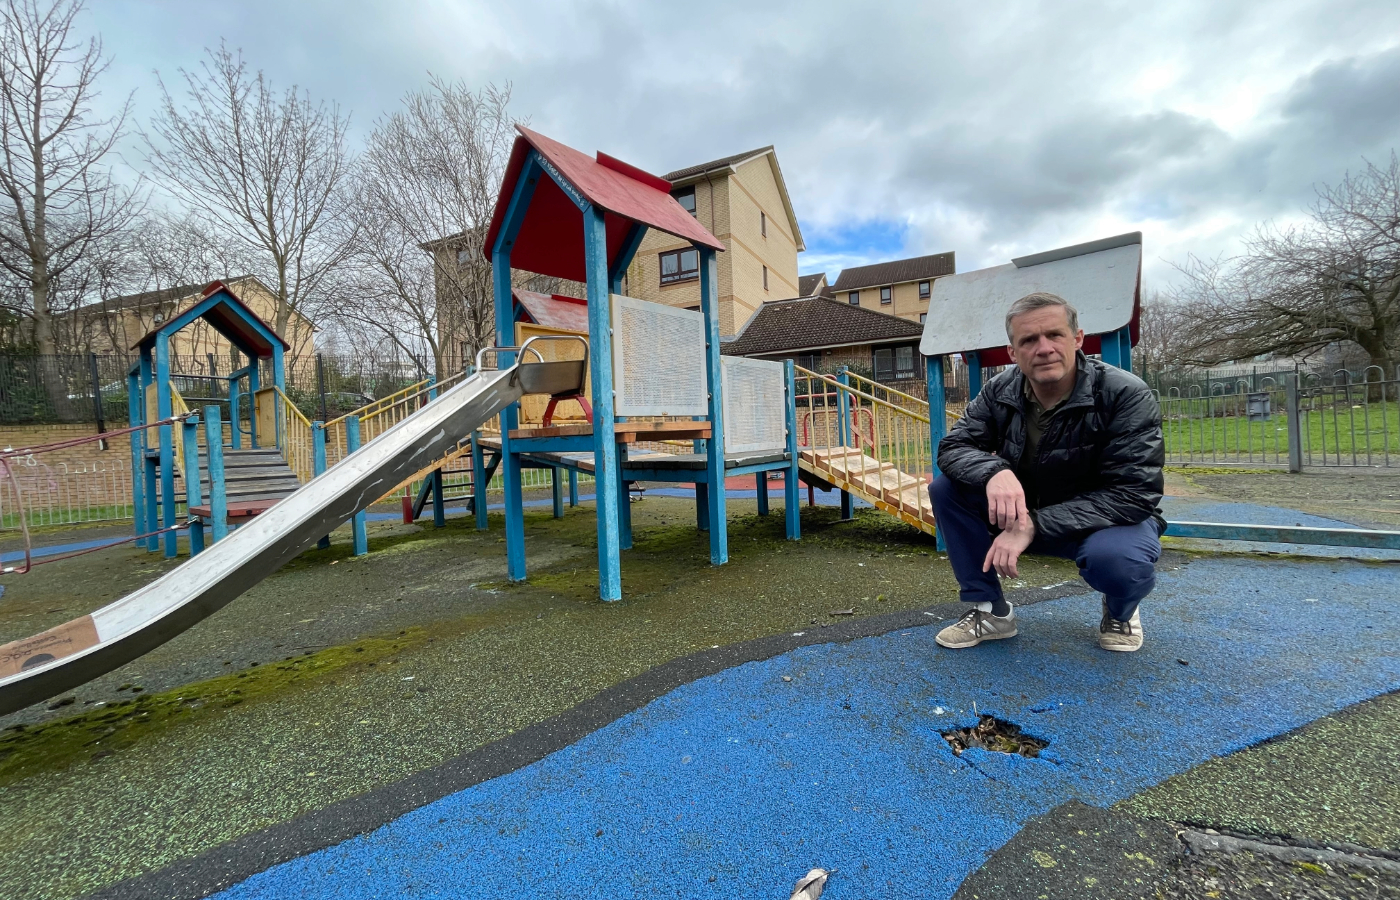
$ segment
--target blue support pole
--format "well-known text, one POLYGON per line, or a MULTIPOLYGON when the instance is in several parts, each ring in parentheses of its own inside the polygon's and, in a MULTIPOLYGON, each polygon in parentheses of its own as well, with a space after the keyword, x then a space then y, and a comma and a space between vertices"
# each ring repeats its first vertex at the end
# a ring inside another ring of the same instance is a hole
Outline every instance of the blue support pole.
POLYGON ((472 431, 473 507, 477 530, 487 530, 486 469, 479 431, 472 431))
POLYGON ((250 412, 249 420, 250 424, 249 432, 251 449, 257 449, 261 446, 257 425, 256 404, 257 394, 260 388, 260 367, 258 358, 252 358, 248 371, 249 388, 248 397, 248 405, 250 412))
MULTIPOLYGON (((186 419, 182 425, 184 467, 187 514, 193 506, 202 505, 202 494, 200 481, 199 448, 198 443, 199 417, 193 416, 186 419)), ((188 518, 190 553, 192 557, 204 550, 204 528, 202 520, 190 514, 188 518)))
POLYGON ((578 474, 576 469, 568 469, 568 486, 569 506, 572 508, 578 506, 578 474))
MULTIPOLYGON (((145 467, 143 456, 142 431, 131 431, 129 436, 132 470, 132 493, 135 536, 145 535, 147 529, 144 482, 145 467)), ((139 370, 128 374, 127 380, 128 392, 128 419, 130 428, 143 424, 139 370)))
MULTIPOLYGON (((352 519, 353 551, 355 556, 366 555, 368 551, 367 544, 366 519, 365 511, 356 512, 352 519)), ((348 454, 352 454, 360 448, 361 442, 359 417, 351 415, 345 419, 347 448, 348 454)))
MULTIPOLYGON (((939 474, 937 459, 939 445, 946 433, 946 398, 944 385, 943 356, 933 356, 926 358, 926 377, 927 395, 929 404, 930 440, 932 466, 931 477, 936 478, 939 474)), ((936 547, 940 550, 947 550, 941 529, 936 529, 936 547)))
POLYGON ((791 540, 800 540, 799 458, 798 435, 796 414, 795 363, 790 359, 784 362, 786 391, 785 418, 787 438, 788 465, 785 471, 784 488, 785 515, 787 538, 791 540))
MULTIPOLYGON (((523 515, 523 500, 520 457, 513 449, 509 432, 518 428, 519 406, 516 402, 501 412, 501 460, 500 464, 504 493, 507 563, 507 576, 512 581, 524 581, 527 575, 523 515)), ((498 252, 493 261, 493 278, 496 297, 497 347, 511 346, 512 340, 510 267, 508 253, 498 252)), ((497 352, 497 366, 503 369, 515 363, 515 353, 497 352)))
MULTIPOLYGON (((326 439, 324 424, 321 420, 312 422, 313 446, 313 475, 318 476, 324 473, 327 468, 326 439)), ((331 545, 330 535, 325 535, 318 539, 317 545, 318 549, 328 549, 331 545)))
POLYGON ((562 518, 564 514, 563 497, 563 487, 560 467, 555 466, 551 468, 551 483, 552 495, 553 517, 557 519, 562 518))
POLYGON ((1132 355, 1131 332, 1130 326, 1125 326, 1118 331, 1119 349, 1120 367, 1132 373, 1132 355))
MULTIPOLYGON (((852 431, 850 398, 846 391, 838 390, 837 394, 839 422, 838 429, 840 442, 843 447, 850 447, 855 446, 852 431)), ((849 491, 841 490, 841 520, 850 520, 854 518, 853 498, 849 491)), ((847 366, 841 366, 838 371, 838 382, 844 386, 849 386, 849 371, 847 366)))
POLYGON ((230 447, 236 450, 242 448, 242 436, 240 427, 241 384, 242 374, 235 373, 229 377, 230 431, 230 447))
POLYGON ((442 469, 436 469, 430 476, 432 483, 432 498, 434 527, 439 528, 446 527, 445 514, 444 477, 442 469))
POLYGON ((284 369, 284 352, 281 344, 277 342, 273 342, 273 376, 274 384, 279 390, 286 391, 284 369))
POLYGON ((979 395, 982 388, 983 380, 982 364, 978 353, 974 351, 964 355, 968 373, 968 391, 969 401, 979 395))
POLYGON ((216 543, 225 538, 228 533, 226 485, 223 460, 222 429, 221 414, 218 405, 210 405, 203 408, 210 490, 210 503, 211 543, 216 543))
POLYGON ((631 549, 633 545, 629 483, 624 480, 623 470, 626 466, 627 446, 623 445, 618 448, 618 479, 617 483, 619 487, 618 500, 619 547, 623 550, 631 549))
MULTIPOLYGON (((173 528, 177 523, 174 477, 174 428, 168 424, 159 427, 161 527, 173 528)), ((169 338, 162 333, 158 333, 155 340, 155 354, 158 419, 168 419, 172 414, 169 355, 169 338)), ((177 554, 177 533, 171 529, 163 534, 164 554, 165 558, 174 558, 177 554)))
MULTIPOLYGON (((145 520, 149 533, 159 530, 158 481, 158 459, 149 452, 154 448, 148 447, 149 430, 142 430, 142 453, 143 483, 145 491, 144 501, 146 508, 145 520)), ((154 370, 153 355, 150 350, 144 348, 141 352, 141 398, 143 423, 148 423, 157 419, 146 401, 149 387, 154 383, 154 370)), ((159 535, 152 535, 143 541, 148 552, 156 552, 160 546, 159 535)))
POLYGON ((758 515, 766 517, 769 513, 769 499, 767 479, 767 472, 761 471, 754 474, 755 479, 757 508, 758 515))
POLYGON ((620 482, 616 441, 613 387, 611 325, 608 266, 604 210, 591 206, 583 210, 584 245, 590 349, 589 363, 593 395, 593 411, 595 499, 598 527, 599 597, 606 601, 621 599, 622 593, 620 560, 621 540, 618 499, 620 482))
POLYGON ((716 253, 712 248, 698 248, 701 303, 706 332, 706 369, 709 398, 708 414, 711 425, 711 436, 707 446, 708 506, 710 530, 711 562, 717 566, 728 561, 725 474, 725 450, 718 300, 718 273, 716 253))

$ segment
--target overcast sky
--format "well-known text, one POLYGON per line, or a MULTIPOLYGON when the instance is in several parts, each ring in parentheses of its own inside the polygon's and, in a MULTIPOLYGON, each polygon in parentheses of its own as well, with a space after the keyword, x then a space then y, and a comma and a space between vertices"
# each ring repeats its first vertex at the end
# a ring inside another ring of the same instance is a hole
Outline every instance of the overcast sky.
POLYGON ((1256 221, 1297 217, 1320 184, 1400 147, 1400 4, 1396 0, 1125 3, 1052 2, 876 4, 819 1, 674 3, 427 0, 147 0, 92 0, 83 24, 101 34, 115 60, 104 87, 108 101, 134 89, 137 118, 145 123, 156 106, 155 69, 173 86, 177 68, 197 66, 204 49, 224 39, 279 85, 297 85, 352 112, 358 137, 432 73, 473 85, 514 83, 513 113, 547 135, 588 152, 600 149, 657 173, 773 143, 809 249, 798 258, 803 273, 927 253, 956 250, 959 272, 1003 263, 1013 256, 1132 230, 1144 232, 1148 284, 1171 278, 1171 261, 1231 251, 1256 221))

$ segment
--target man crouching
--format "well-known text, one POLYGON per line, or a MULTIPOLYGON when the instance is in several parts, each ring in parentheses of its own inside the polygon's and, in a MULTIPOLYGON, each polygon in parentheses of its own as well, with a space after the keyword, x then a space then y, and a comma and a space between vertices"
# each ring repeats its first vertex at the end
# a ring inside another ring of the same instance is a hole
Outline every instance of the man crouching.
POLYGON ((989 382, 937 448, 941 473, 929 487, 938 527, 969 612, 936 635, 938 644, 955 649, 1017 635, 1015 612, 1003 596, 998 577, 1017 577, 1017 560, 1024 552, 1074 559, 1085 582, 1104 595, 1098 642, 1105 651, 1136 651, 1144 642, 1138 605, 1155 585, 1154 565, 1160 554, 1164 450, 1159 406, 1146 384, 1131 373, 1085 357, 1076 309, 1056 294, 1036 292, 1017 300, 1006 316, 1009 352, 1015 364, 989 382))

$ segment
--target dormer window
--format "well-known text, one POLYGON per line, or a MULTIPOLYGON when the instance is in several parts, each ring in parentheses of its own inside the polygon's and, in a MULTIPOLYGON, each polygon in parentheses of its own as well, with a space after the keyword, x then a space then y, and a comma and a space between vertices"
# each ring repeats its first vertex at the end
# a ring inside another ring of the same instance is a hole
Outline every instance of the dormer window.
POLYGON ((922 281, 918 283, 918 291, 920 299, 928 299, 930 296, 930 281, 922 281))
POLYGON ((696 207, 695 188, 692 186, 675 190, 672 195, 682 207, 692 216, 696 216, 696 207))

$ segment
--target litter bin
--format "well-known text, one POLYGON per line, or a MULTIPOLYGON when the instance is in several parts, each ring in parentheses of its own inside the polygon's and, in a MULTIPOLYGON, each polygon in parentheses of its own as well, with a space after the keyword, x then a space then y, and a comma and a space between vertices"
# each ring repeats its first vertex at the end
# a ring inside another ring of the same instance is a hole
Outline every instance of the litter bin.
POLYGON ((1247 418, 1251 421, 1259 420, 1266 421, 1271 420, 1271 400, 1268 392, 1252 392, 1246 395, 1246 404, 1247 418))

